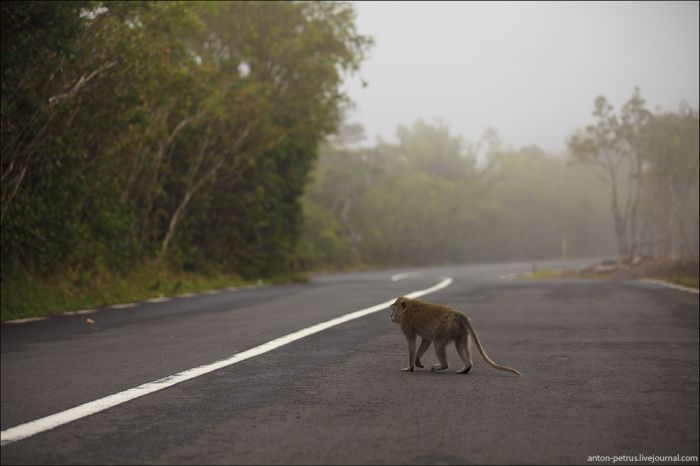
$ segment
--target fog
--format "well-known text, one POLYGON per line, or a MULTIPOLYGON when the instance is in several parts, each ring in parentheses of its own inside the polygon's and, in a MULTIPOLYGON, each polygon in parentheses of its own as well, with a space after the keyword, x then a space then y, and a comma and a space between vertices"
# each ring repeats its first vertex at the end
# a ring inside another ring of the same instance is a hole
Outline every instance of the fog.
POLYGON ((345 116, 348 124, 331 144, 324 146, 307 192, 303 257, 314 266, 412 264, 600 256, 698 258, 698 3, 634 3, 356 2, 358 31, 375 39, 359 75, 345 84, 356 105, 345 116))
POLYGON ((624 261, 650 257, 695 263, 693 274, 697 282, 698 232, 698 3, 254 2, 28 2, 2 2, 2 67, 0 247, 3 319, 26 316, 36 309, 70 309, 234 284, 244 280, 301 280, 320 270, 577 257, 615 256, 624 261))
POLYGON ((700 244, 699 2, 515 2, 181 1, 0 1, 1 36, 0 175, 1 464, 379 464, 643 463, 698 462, 698 263, 700 244))
POLYGON ((594 98, 601 94, 619 108, 630 96, 635 86, 639 86, 651 109, 675 110, 684 99, 694 107, 698 106, 698 2, 356 2, 358 30, 374 37, 375 42, 359 76, 348 81, 347 90, 357 105, 349 118, 364 125, 370 140, 378 136, 394 142, 397 124, 410 124, 417 119, 440 119, 449 124, 452 131, 471 141, 477 140, 487 127, 495 127, 505 142, 517 147, 536 144, 550 152, 563 152, 572 129, 588 124, 594 98))

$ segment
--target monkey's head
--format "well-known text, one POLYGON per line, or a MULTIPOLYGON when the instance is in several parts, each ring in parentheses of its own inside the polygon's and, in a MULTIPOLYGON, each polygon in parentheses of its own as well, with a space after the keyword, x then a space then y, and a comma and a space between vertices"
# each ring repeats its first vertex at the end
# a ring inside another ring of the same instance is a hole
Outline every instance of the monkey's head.
POLYGON ((397 299, 390 307, 391 313, 391 318, 392 322, 399 323, 402 321, 404 312, 405 312, 408 306, 408 298, 402 296, 397 299))

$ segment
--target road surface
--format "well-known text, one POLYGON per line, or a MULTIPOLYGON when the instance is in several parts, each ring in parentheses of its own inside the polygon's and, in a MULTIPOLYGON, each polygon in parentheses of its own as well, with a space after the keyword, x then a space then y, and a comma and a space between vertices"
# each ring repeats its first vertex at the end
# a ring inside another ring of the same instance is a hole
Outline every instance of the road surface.
MULTIPOLYGON (((383 310, 307 336, 264 353, 3 446, 0 451, 2 464, 137 464, 150 463, 209 464, 445 464, 498 463, 603 464, 589 459, 598 455, 698 455, 698 295, 637 281, 552 280, 538 281, 511 279, 515 273, 529 270, 531 262, 368 272, 315 277, 310 284, 274 286, 188 297, 30 323, 2 325, 2 397, 1 424, 3 436, 15 427, 240 353, 296 331, 439 283, 442 277, 452 277, 452 284, 422 298, 460 308, 471 317, 489 355, 497 362, 521 370, 522 378, 495 370, 478 359, 469 375, 454 374, 461 366, 453 346, 448 347, 449 370, 441 373, 398 371, 406 365, 406 341, 383 310)), ((422 362, 428 368, 436 359, 431 347, 422 362)))

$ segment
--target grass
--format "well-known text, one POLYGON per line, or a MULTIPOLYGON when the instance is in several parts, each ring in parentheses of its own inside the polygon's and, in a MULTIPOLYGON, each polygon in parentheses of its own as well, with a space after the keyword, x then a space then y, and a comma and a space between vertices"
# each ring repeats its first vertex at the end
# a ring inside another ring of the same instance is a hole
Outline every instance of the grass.
MULTIPOLYGON (((100 270, 81 272, 70 272, 41 279, 22 273, 0 284, 0 316, 2 321, 22 318, 52 315, 73 310, 102 307, 121 303, 229 287, 237 287, 260 284, 261 280, 246 280, 235 274, 215 273, 205 274, 171 270, 150 262, 124 274, 100 270)), ((286 275, 268 279, 265 283, 283 283, 307 281, 306 275, 286 275)))
POLYGON ((598 273, 588 269, 576 270, 558 270, 543 268, 533 268, 532 272, 521 275, 521 278, 536 280, 541 280, 565 278, 596 279, 621 278, 629 279, 646 277, 684 286, 699 289, 698 276, 687 275, 676 273, 672 271, 659 272, 659 271, 649 273, 642 270, 622 274, 611 272, 598 273))
POLYGON ((560 270, 556 270, 544 268, 533 268, 532 272, 528 273, 522 275, 522 277, 527 279, 536 280, 556 279, 562 277, 562 273, 560 270))
POLYGON ((592 279, 604 279, 609 278, 613 275, 610 273, 597 273, 586 270, 573 270, 567 269, 563 270, 559 270, 544 268, 535 268, 530 272, 521 275, 521 278, 536 280, 558 279, 565 278, 592 279))

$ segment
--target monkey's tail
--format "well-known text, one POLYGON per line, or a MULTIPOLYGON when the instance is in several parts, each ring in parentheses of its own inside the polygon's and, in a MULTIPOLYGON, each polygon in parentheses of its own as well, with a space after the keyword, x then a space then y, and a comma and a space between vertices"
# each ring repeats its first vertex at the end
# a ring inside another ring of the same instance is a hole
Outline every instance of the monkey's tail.
POLYGON ((509 367, 499 365, 492 360, 490 358, 486 353, 472 324, 468 317, 464 316, 464 319, 460 319, 465 326, 474 338, 477 347, 484 361, 493 367, 497 369, 513 373, 519 376, 523 375, 517 370, 509 367))

